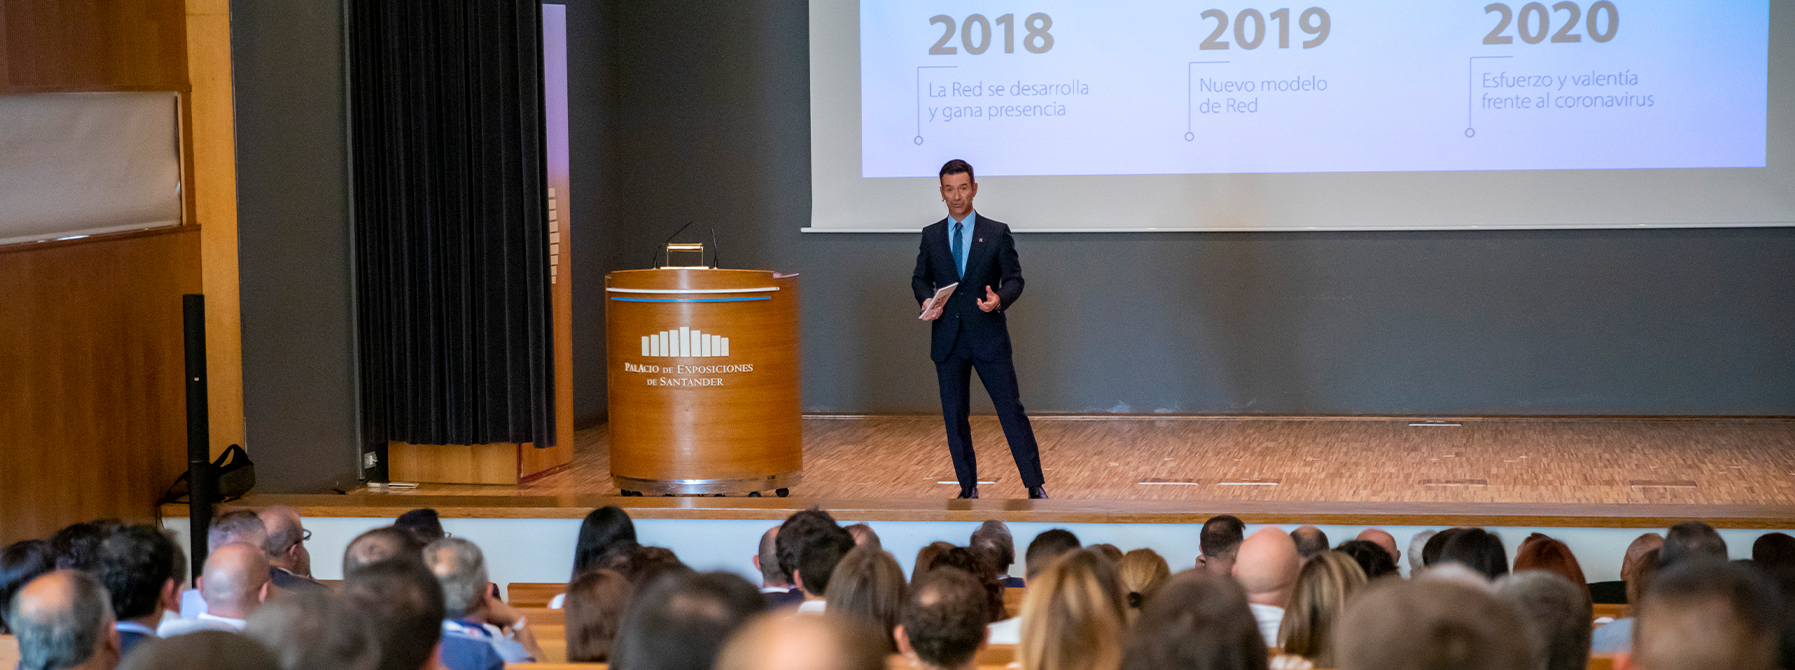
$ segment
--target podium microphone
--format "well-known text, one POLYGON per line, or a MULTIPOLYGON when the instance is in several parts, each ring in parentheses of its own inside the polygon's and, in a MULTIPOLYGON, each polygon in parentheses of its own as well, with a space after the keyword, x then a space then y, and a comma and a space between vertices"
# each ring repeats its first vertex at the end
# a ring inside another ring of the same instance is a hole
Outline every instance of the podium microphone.
POLYGON ((713 239, 712 254, 712 268, 720 268, 720 255, 719 251, 720 247, 717 241, 716 231, 713 225, 711 229, 713 239))
MULTIPOLYGON (((686 223, 673 232, 661 246, 652 253, 659 254, 666 246, 669 243, 679 234, 692 225, 693 221, 689 219, 686 223)), ((650 269, 657 268, 651 254, 650 269)))

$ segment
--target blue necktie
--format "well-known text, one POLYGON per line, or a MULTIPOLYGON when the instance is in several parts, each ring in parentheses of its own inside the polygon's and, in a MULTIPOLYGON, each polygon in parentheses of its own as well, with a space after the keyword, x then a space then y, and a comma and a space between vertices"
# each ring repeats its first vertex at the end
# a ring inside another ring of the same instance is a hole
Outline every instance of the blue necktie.
POLYGON ((951 242, 951 250, 956 266, 956 270, 957 276, 963 276, 964 259, 963 261, 962 234, 963 222, 956 222, 953 228, 953 236, 951 242))

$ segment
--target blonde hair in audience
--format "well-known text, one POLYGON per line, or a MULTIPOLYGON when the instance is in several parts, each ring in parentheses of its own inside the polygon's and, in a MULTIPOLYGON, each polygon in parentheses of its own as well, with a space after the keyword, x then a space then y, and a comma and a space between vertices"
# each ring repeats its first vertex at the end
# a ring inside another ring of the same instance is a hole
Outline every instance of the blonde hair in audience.
POLYGON ((1304 657, 1319 667, 1333 667, 1335 660, 1331 634, 1337 619, 1349 600, 1367 585, 1369 581, 1361 567, 1349 556, 1339 551, 1324 551, 1308 559, 1301 569, 1279 630, 1283 653, 1304 657))
POLYGON ((1117 565, 1119 578, 1126 595, 1127 604, 1131 610, 1138 610, 1148 598, 1162 586, 1170 577, 1169 565, 1165 559, 1150 549, 1141 548, 1127 552, 1117 565))
POLYGON ((1121 662, 1126 613, 1119 581, 1113 563, 1094 551, 1085 549, 1070 552, 1058 558, 1042 573, 1031 579, 1022 606, 1018 659, 1023 670, 1116 670, 1121 662))

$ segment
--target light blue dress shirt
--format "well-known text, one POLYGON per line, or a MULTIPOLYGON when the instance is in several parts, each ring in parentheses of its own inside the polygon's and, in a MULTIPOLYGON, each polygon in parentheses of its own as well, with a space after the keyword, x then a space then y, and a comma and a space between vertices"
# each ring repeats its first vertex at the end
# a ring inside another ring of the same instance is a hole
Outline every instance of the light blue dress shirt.
MULTIPOLYGON (((961 256, 955 259, 957 264, 958 276, 964 277, 967 259, 970 255, 971 246, 976 220, 976 211, 968 213, 965 219, 959 220, 954 220, 950 213, 947 233, 951 236, 954 230, 954 225, 964 223, 960 233, 961 251, 961 256)), ((949 242, 950 254, 953 247, 951 238, 949 242)))

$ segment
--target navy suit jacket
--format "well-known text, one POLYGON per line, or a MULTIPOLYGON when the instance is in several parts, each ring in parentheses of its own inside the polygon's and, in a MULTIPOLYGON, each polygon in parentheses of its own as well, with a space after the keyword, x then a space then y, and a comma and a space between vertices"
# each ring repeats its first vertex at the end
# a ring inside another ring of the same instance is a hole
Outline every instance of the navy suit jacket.
POLYGON ((975 213, 972 241, 968 250, 964 277, 959 276, 950 247, 951 222, 946 218, 924 228, 912 284, 913 291, 919 304, 929 298, 940 287, 959 282, 940 318, 932 323, 931 359, 937 362, 945 361, 952 353, 959 337, 966 337, 973 357, 983 360, 1009 359, 1012 350, 1004 311, 1020 297, 1024 287, 1019 260, 1009 227, 1005 224, 975 213), (999 309, 986 313, 975 302, 984 298, 987 285, 999 296, 999 309))

